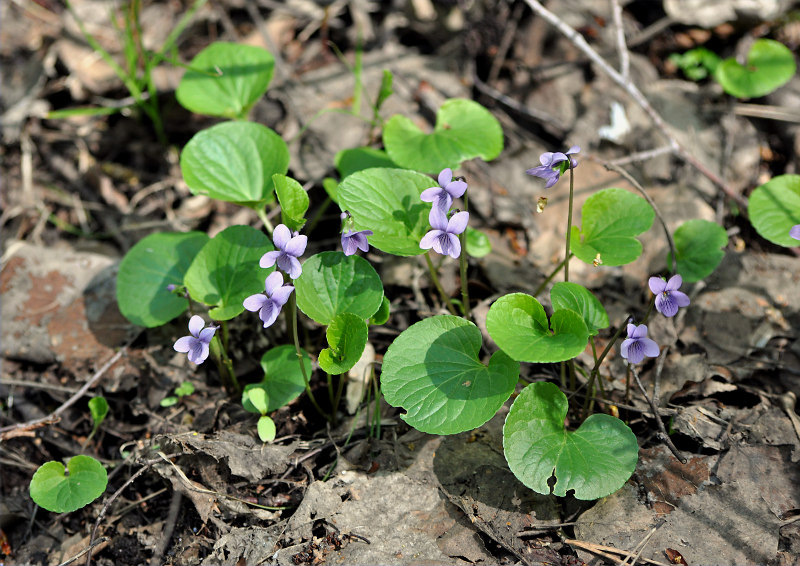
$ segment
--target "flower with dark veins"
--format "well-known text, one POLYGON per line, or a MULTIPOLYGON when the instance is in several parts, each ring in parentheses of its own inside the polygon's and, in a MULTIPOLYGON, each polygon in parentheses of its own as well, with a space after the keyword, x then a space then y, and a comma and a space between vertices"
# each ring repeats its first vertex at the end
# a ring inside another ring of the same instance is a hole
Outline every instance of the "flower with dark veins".
POLYGON ((686 294, 678 290, 682 283, 682 277, 676 273, 668 281, 661 277, 651 277, 649 280, 649 287, 655 296, 655 306, 658 312, 667 317, 671 317, 677 314, 679 307, 687 307, 690 303, 690 299, 686 294))
POLYGON ((550 188, 557 182, 562 174, 569 168, 574 168, 578 165, 577 160, 569 156, 580 153, 580 146, 573 146, 564 153, 558 152, 546 152, 540 155, 540 161, 541 165, 530 169, 526 170, 527 174, 545 179, 546 183, 545 188, 550 188))
POLYGON ((469 217, 469 213, 465 211, 459 212, 453 215, 449 220, 444 212, 440 210, 437 206, 433 206, 429 216, 429 221, 433 229, 426 233, 420 241, 420 249, 431 249, 443 255, 448 255, 455 259, 458 258, 461 252, 461 245, 458 236, 466 229, 469 217))
POLYGON ((209 344, 215 333, 217 326, 211 326, 208 328, 204 328, 205 324, 204 320, 199 315, 193 315, 190 320, 188 326, 190 332, 190 336, 185 336, 178 339, 174 345, 174 350, 183 353, 188 353, 188 358, 190 362, 197 364, 203 363, 207 358, 209 354, 209 344))
POLYGON ((274 228, 273 237, 273 242, 277 250, 265 253, 260 260, 259 265, 263 268, 268 268, 277 264, 277 267, 287 273, 291 279, 295 279, 300 276, 302 269, 301 265, 298 259, 305 251, 307 244, 307 236, 291 232, 288 227, 283 224, 280 224, 274 228))
POLYGON ((294 290, 294 286, 290 285, 283 285, 284 281, 281 272, 275 271, 268 276, 265 281, 265 293, 252 295, 246 298, 243 302, 243 306, 249 311, 259 313, 259 317, 263 323, 264 328, 271 326, 276 320, 282 308, 286 303, 294 290))
POLYGON ((420 195, 420 199, 425 202, 431 202, 435 208, 439 208, 442 212, 446 213, 450 208, 454 199, 462 196, 465 192, 468 186, 466 182, 459 180, 453 180, 452 170, 449 167, 440 172, 438 179, 439 186, 426 189, 420 195))
POLYGON ((367 236, 374 234, 371 230, 366 230, 354 231, 349 229, 341 234, 341 242, 344 253, 347 256, 354 255, 357 249, 359 249, 366 253, 369 247, 367 236))
POLYGON ((626 359, 629 363, 636 364, 640 363, 645 357, 658 357, 660 351, 656 342, 651 339, 647 338, 648 327, 643 324, 637 326, 629 323, 627 326, 627 338, 622 342, 620 350, 622 357, 626 359))

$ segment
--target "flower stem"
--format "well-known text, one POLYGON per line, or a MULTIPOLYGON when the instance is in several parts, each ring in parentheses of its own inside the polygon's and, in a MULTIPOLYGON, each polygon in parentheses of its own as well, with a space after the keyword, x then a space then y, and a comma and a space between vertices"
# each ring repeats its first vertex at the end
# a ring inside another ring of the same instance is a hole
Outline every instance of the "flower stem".
POLYGON ((540 285, 534 293, 533 295, 536 296, 543 291, 546 286, 565 265, 566 265, 570 258, 574 256, 571 252, 568 257, 557 265, 554 269, 540 285))
POLYGON ((432 281, 437 289, 443 301, 451 313, 456 316, 458 315, 452 302, 445 292, 439 280, 436 270, 430 257, 430 253, 426 252, 425 257, 428 266, 432 281))
POLYGON ((585 419, 589 406, 590 398, 592 394, 594 383, 599 374, 599 368, 608 353, 626 328, 626 323, 630 316, 631 315, 627 315, 623 324, 621 324, 619 329, 608 343, 596 361, 590 375, 589 381, 587 385, 587 394, 584 400, 583 411, 583 415, 585 419))
POLYGON ((569 260, 571 256, 570 245, 573 210, 574 190, 574 178, 573 169, 570 165, 569 172, 570 170, 570 185, 568 207, 568 219, 566 235, 566 244, 564 268, 564 277, 565 282, 568 281, 569 271, 569 260))
POLYGON ((257 214, 262 222, 269 235, 271 235, 273 231, 273 227, 267 215, 265 210, 259 207, 255 209, 257 214))
POLYGON ((297 327, 297 313, 295 293, 291 293, 287 304, 288 308, 286 315, 287 328, 292 335, 301 372, 304 380, 305 388, 307 394, 314 407, 326 420, 331 421, 331 416, 324 412, 315 398, 310 386, 310 382, 303 359, 303 354, 300 346, 297 327))
POLYGON ((227 340, 225 336, 226 332, 225 321, 221 323, 223 331, 223 339, 220 339, 218 335, 214 335, 209 345, 212 358, 220 373, 220 377, 224 388, 229 395, 237 395, 242 392, 235 374, 232 362, 226 351, 223 340, 227 340))
POLYGON ((460 264, 461 293, 462 295, 462 311, 465 319, 470 319, 470 310, 468 286, 466 247, 466 229, 460 236, 462 249, 459 260, 460 264))

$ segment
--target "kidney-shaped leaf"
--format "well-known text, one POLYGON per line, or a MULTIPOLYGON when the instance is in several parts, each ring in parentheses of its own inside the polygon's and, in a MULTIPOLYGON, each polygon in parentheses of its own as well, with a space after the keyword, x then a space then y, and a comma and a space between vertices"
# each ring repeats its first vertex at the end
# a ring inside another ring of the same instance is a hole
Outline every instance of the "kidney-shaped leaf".
POLYGON ((450 99, 442 105, 437 114, 436 124, 433 133, 426 134, 409 118, 399 115, 393 116, 384 127, 383 140, 389 157, 400 166, 436 175, 444 168, 456 168, 464 161, 478 157, 488 161, 494 159, 503 150, 503 134, 499 122, 488 110, 476 102, 465 99, 450 99))
POLYGON ((71 458, 66 469, 70 472, 66 476, 64 465, 59 462, 51 461, 44 464, 34 473, 30 485, 30 496, 36 504, 49 511, 57 513, 71 512, 81 508, 95 500, 105 491, 107 484, 107 472, 100 462, 88 456, 78 455, 71 458))
POLYGON ((248 45, 220 42, 214 42, 203 50, 192 60, 175 93, 179 103, 190 111, 206 115, 245 119, 251 107, 265 93, 273 75, 274 59, 270 53, 262 48, 248 45))
POLYGON ((335 165, 342 179, 355 172, 371 168, 381 167, 390 168, 400 168, 389 157, 385 151, 369 147, 359 147, 339 151, 334 158, 335 165))
POLYGON ((226 122, 204 129, 192 137, 181 154, 180 163, 185 182, 193 193, 206 195, 212 198, 255 208, 263 206, 274 199, 272 175, 284 174, 288 171, 289 153, 286 144, 278 134, 265 126, 250 122, 226 122))
MULTIPOLYGON (((261 365, 265 375, 261 382, 245 386, 242 401, 245 410, 255 413, 264 414, 274 411, 296 399, 305 389, 305 382, 298 360, 295 347, 290 345, 283 345, 269 350, 262 356, 261 365), (256 407, 251 400, 252 392, 256 388, 263 389, 267 405, 265 410, 256 407)), ((302 351, 303 362, 307 376, 311 376, 312 367, 310 357, 307 352, 302 351)))
POLYGON ((572 489, 577 499, 591 500, 606 496, 619 489, 633 473, 638 459, 638 443, 631 429, 617 418, 603 414, 594 414, 587 418, 576 431, 568 431, 563 427, 569 404, 566 397, 553 383, 539 382, 528 385, 514 401, 504 425, 503 440, 505 456, 511 470, 522 483, 538 493, 551 494, 549 480, 555 475, 555 482, 551 493, 563 497, 572 489))
POLYGON ((652 225, 654 218, 654 211, 644 198, 619 188, 608 188, 600 191, 588 198, 582 208, 582 225, 580 231, 577 226, 572 226, 571 239, 571 250, 578 258, 587 263, 592 263, 599 255, 603 265, 612 266, 627 264, 638 258, 642 251, 642 244, 634 237, 648 230, 652 225))
POLYGON ((781 175, 756 188, 749 197, 748 210, 751 222, 759 234, 766 239, 776 244, 787 247, 794 247, 800 243, 789 235, 790 229, 795 225, 800 224, 800 175, 781 175))
POLYGON ((326 334, 329 347, 321 351, 318 360, 321 369, 332 376, 348 372, 359 360, 365 348, 368 336, 368 329, 365 320, 358 315, 348 312, 338 313, 326 330, 326 334))
POLYGON ((727 93, 740 98, 751 98, 763 96, 772 92, 790 80, 796 71, 796 65, 792 51, 780 42, 768 39, 759 39, 754 42, 748 54, 746 65, 742 65, 734 58, 726 59, 716 67, 714 74, 715 78, 727 93))
POLYGON ((185 284, 192 298, 197 301, 213 307, 208 314, 216 320, 228 320, 244 311, 243 300, 249 296, 264 291, 265 278, 275 268, 264 269, 259 266, 259 260, 263 254, 274 249, 272 243, 265 234, 249 226, 229 226, 213 238, 200 250, 186 273, 185 284))
POLYGON ((459 317, 444 315, 428 318, 416 323, 401 333, 390 346, 385 355, 381 375, 382 391, 387 402, 393 406, 404 408, 408 412, 401 417, 410 425, 421 431, 436 434, 454 434, 476 428, 489 420, 509 397, 514 389, 519 376, 519 364, 500 351, 492 355, 488 367, 481 363, 478 356, 481 345, 481 333, 475 325, 459 317))
POLYGON ((568 282, 557 282, 551 290, 551 303, 554 311, 566 309, 576 312, 582 316, 589 332, 590 337, 596 335, 599 329, 606 328, 609 324, 609 319, 605 309, 597 298, 587 289, 579 284, 568 282))
POLYGON ((515 360, 536 363, 556 362, 571 359, 583 351, 588 343, 589 332, 582 316, 574 311, 565 309, 555 311, 549 322, 543 307, 534 297, 520 292, 503 296, 490 306, 486 322, 488 332, 500 348, 515 360))
MULTIPOLYGON (((677 228, 673 236, 676 249, 677 261, 676 260, 677 271, 687 283, 696 282, 710 275, 720 263, 724 255, 723 248, 728 244, 728 237, 724 228, 714 222, 698 219, 691 219, 677 228)), ((667 264, 671 266, 671 251, 667 255, 667 264)))
POLYGON ((186 233, 158 233, 149 235, 132 247, 121 261, 117 278, 116 294, 120 311, 131 323, 150 328, 165 324, 185 311, 188 305, 186 299, 173 293, 167 289, 168 284, 182 285, 186 271, 198 252, 209 240, 208 236, 200 231, 186 233))

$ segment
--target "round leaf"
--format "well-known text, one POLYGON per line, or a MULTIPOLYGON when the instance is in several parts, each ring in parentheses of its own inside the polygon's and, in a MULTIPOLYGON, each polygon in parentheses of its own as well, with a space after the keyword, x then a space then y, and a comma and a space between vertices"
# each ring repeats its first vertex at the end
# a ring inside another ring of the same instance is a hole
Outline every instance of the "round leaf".
POLYGON ((383 288, 378 274, 368 261, 359 256, 346 256, 341 252, 322 252, 311 257, 304 262, 302 274, 295 282, 297 305, 308 316, 320 324, 327 325, 340 313, 351 312, 365 320, 377 312, 383 297, 383 288))
POLYGON ((95 428, 99 427, 106 417, 108 413, 109 409, 108 403, 104 397, 100 396, 91 398, 88 402, 90 413, 95 428))
POLYGON ((464 161, 478 157, 488 161, 494 159, 503 150, 503 133, 498 121, 488 110, 476 102, 465 99, 450 99, 442 105, 437 114, 436 124, 433 133, 425 135, 411 119, 401 115, 395 115, 384 126, 383 141, 389 156, 394 162, 403 167, 433 174, 437 174, 445 168, 455 169, 464 161))
POLYGON ((214 42, 199 53, 190 64, 190 68, 183 76, 175 94, 179 103, 188 110, 201 114, 231 118, 245 119, 251 107, 265 93, 273 75, 274 59, 270 53, 262 48, 248 45, 219 42, 214 42))
MULTIPOLYGON (((262 356, 261 365, 264 372, 264 378, 260 385, 265 388, 269 400, 267 412, 272 412, 296 399, 305 389, 305 382, 294 345, 283 345, 269 350, 262 356)), ((310 357, 306 352, 302 350, 302 358, 306 374, 310 379, 312 372, 312 367, 310 357)))
MULTIPOLYGON (((677 257, 677 271, 687 283, 696 282, 711 274, 721 261, 724 255, 723 248, 728 244, 728 237, 726 231, 716 223, 700 219, 693 219, 682 224, 675 232, 673 236, 677 257)), ((671 251, 667 257, 667 264, 671 266, 671 251)))
POLYGON ((342 179, 355 172, 371 168, 381 167, 390 168, 399 168, 389 157, 385 151, 369 147, 360 147, 340 151, 335 155, 334 162, 336 167, 342 179))
POLYGON ((255 208, 261 207, 274 199, 272 175, 287 173, 289 158, 288 148, 282 138, 272 130, 260 124, 249 122, 226 122, 204 129, 191 138, 181 154, 180 163, 184 179, 192 193, 206 195, 212 198, 255 208))
POLYGON ((67 468, 69 474, 65 476, 65 467, 59 462, 53 461, 43 464, 33 475, 30 485, 30 496, 36 504, 49 511, 57 513, 71 512, 81 508, 95 500, 105 491, 107 484, 107 472, 100 462, 88 456, 78 455, 70 459, 67 468))
POLYGON ((251 412, 255 412, 264 416, 268 411, 268 395, 265 388, 259 384, 251 384, 242 392, 242 403, 245 409, 251 412))
POLYGON ((386 401, 393 406, 404 408, 408 412, 401 417, 410 425, 421 431, 436 434, 454 434, 479 427, 490 419, 513 392, 519 376, 519 364, 500 351, 492 355, 488 367, 483 365, 478 357, 482 341, 480 332, 475 325, 459 317, 444 315, 425 319, 414 324, 399 335, 386 351, 382 367, 381 385, 386 401))
POLYGON ((553 383, 539 382, 527 386, 514 401, 504 425, 504 452, 511 471, 525 485, 540 494, 551 494, 549 480, 555 475, 555 482, 551 493, 563 497, 572 489, 577 499, 591 500, 606 496, 621 488, 634 471, 638 458, 638 445, 635 435, 621 420, 606 414, 596 414, 589 416, 575 432, 565 431, 564 422, 568 408, 567 397, 553 383))
POLYGON ((427 188, 438 186, 436 181, 425 175, 407 170, 387 168, 373 168, 351 174, 338 185, 337 194, 338 202, 342 210, 348 210, 353 216, 355 230, 371 229, 374 234, 368 238, 371 245, 387 253, 404 256, 420 255, 425 252, 419 246, 420 241, 430 228, 428 218, 431 205, 420 200, 420 194, 427 188))
POLYGON ((491 243, 488 236, 484 233, 468 226, 466 229, 466 250, 469 255, 476 258, 480 258, 489 254, 492 249, 491 243))
POLYGON ((184 282, 192 298, 197 301, 213 307, 208 313, 214 320, 228 320, 244 311, 243 300, 249 296, 264 291, 265 278, 275 268, 265 269, 259 267, 259 260, 263 254, 274 249, 272 243, 265 234, 249 226, 230 226, 218 234, 201 249, 187 271, 184 282))
POLYGON ((520 361, 540 363, 564 361, 575 357, 584 350, 588 342, 589 331, 581 315, 571 310, 557 310, 550 319, 551 330, 543 307, 536 299, 529 295, 521 293, 514 293, 502 297, 491 305, 486 322, 488 332, 502 350, 514 359, 520 361))
POLYGON ((747 64, 743 66, 733 58, 726 59, 716 67, 714 77, 727 93, 740 98, 753 98, 763 96, 772 92, 790 80, 796 71, 796 64, 792 52, 785 46, 777 41, 766 39, 759 39, 754 42, 747 56, 747 64))
POLYGON ((321 369, 330 375, 337 375, 347 372, 358 362, 365 348, 368 336, 368 329, 364 319, 357 315, 349 312, 343 312, 336 316, 326 330, 327 341, 330 347, 321 351, 318 360, 321 369))
POLYGON ((642 244, 634 237, 648 230, 652 225, 654 218, 654 211, 644 198, 619 188, 611 188, 602 190, 589 197, 582 208, 582 225, 580 231, 577 226, 572 226, 571 239, 571 250, 578 258, 587 263, 592 263, 599 253, 604 266, 616 266, 629 263, 638 258, 642 251, 642 244))
POLYGON ((581 315, 591 336, 596 335, 599 329, 606 328, 609 324, 609 319, 605 309, 597 298, 586 288, 578 284, 567 282, 559 282, 554 285, 551 291, 551 299, 553 310, 557 311, 565 309, 573 311, 581 315))
POLYGON ((131 248, 120 263, 117 279, 116 295, 120 311, 128 320, 134 324, 150 328, 165 324, 184 312, 189 304, 184 297, 176 295, 167 289, 168 284, 182 285, 186 271, 196 255, 209 239, 206 234, 197 231, 187 233, 158 233, 147 236, 131 248))
POLYGON ((390 315, 391 309, 391 304, 384 294, 379 310, 369 319, 369 324, 374 325, 381 325, 385 324, 388 320, 390 315))
POLYGON ((795 225, 800 224, 800 175, 783 175, 774 178, 755 189, 749 197, 748 208, 750 219, 757 232, 766 239, 776 244, 787 247, 796 247, 800 242, 789 236, 790 229, 795 225))
POLYGON ((304 216, 309 206, 309 198, 307 193, 300 184, 300 183, 290 177, 276 173, 272 178, 275 187, 278 200, 280 204, 283 223, 292 231, 299 231, 306 221, 304 216))
POLYGON ((270 442, 276 438, 276 426, 273 420, 268 415, 262 415, 259 419, 257 425, 257 431, 260 439, 264 442, 270 442))

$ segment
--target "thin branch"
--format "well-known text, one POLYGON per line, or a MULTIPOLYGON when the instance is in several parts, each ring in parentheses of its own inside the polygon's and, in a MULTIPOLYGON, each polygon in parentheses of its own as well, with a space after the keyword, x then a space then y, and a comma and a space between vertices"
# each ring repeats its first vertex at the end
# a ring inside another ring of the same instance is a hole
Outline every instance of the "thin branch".
POLYGON ((670 438, 659 415, 657 408, 643 386, 636 369, 633 364, 629 364, 629 368, 633 374, 636 383, 640 391, 649 405, 659 430, 658 437, 664 442, 675 457, 683 464, 687 464, 687 458, 680 454, 670 438))
POLYGON ((630 81, 630 63, 629 52, 626 43, 622 15, 622 7, 619 0, 611 0, 613 20, 616 31, 617 48, 620 60, 620 74, 625 81, 630 81))

